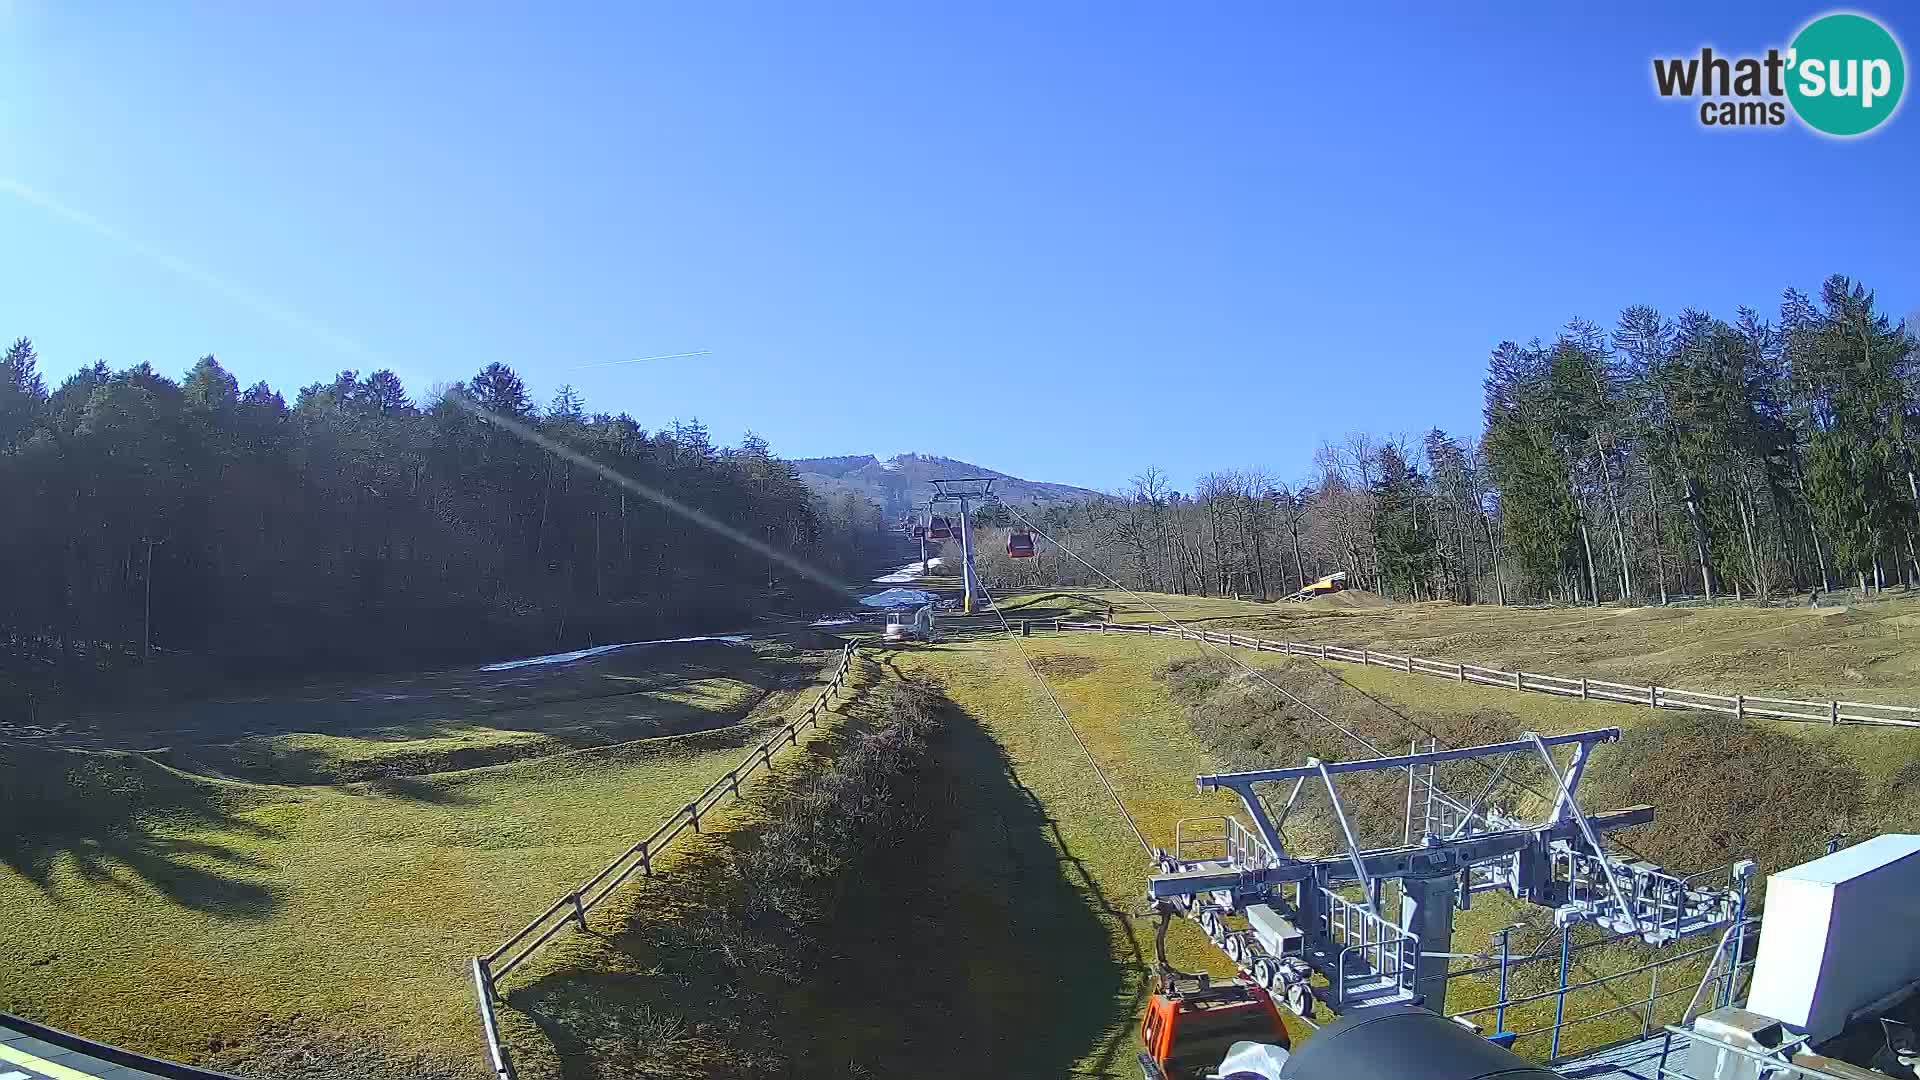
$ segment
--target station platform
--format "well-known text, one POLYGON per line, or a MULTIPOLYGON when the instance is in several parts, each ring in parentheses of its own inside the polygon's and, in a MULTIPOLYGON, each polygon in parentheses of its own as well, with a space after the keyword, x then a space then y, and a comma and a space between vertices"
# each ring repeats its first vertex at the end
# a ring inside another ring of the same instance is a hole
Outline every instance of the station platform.
POLYGON ((98 1042, 5 1013, 0 1013, 0 1080, 240 1080, 229 1074, 150 1057, 98 1042))

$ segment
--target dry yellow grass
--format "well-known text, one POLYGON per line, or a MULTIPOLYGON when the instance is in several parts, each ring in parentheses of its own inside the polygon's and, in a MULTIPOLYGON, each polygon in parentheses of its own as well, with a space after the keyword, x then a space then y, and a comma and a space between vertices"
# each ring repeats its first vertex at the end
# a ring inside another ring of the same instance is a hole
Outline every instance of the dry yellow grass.
POLYGON ((1009 616, 1022 612, 1083 616, 1113 608, 1119 622, 1161 622, 1155 607, 1181 621, 1279 639, 1344 645, 1496 667, 1700 690, 1758 694, 1789 690, 1793 695, 1904 704, 1920 700, 1920 599, 1902 598, 1849 606, 1803 607, 1672 607, 1526 608, 1440 603, 1343 608, 1114 591, 1035 592, 1005 600, 1009 616))

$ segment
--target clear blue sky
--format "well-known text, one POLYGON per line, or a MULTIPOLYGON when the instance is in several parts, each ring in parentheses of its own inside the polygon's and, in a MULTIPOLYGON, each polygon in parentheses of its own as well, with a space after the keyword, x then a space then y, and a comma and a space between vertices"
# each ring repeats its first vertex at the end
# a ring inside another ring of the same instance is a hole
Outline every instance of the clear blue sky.
MULTIPOLYGON (((1789 130, 1715 133, 1651 90, 1650 56, 1781 44, 1821 6, 1614 9, 1512 4, 1483 15, 1424 5, 1331 16, 1274 4, 922 3, 396 4, 143 4, 0 0, 0 332, 33 336, 53 380, 96 358, 181 372, 202 353, 287 392, 344 368, 394 367, 416 393, 500 359, 520 369, 542 401, 570 380, 596 409, 629 411, 647 427, 697 415, 729 443, 751 427, 787 456, 925 449, 1039 479, 1111 488, 1151 463, 1184 485, 1209 468, 1256 465, 1304 477, 1315 444, 1349 429, 1477 433, 1485 355, 1498 340, 1550 334, 1574 313, 1609 323, 1624 304, 1772 309, 1780 290, 1842 271, 1866 280, 1896 314, 1919 306, 1920 117, 1910 104, 1876 135, 1846 143, 1789 130), (709 358, 587 370, 579 365, 695 348, 709 358)), ((1920 15, 1886 3, 1865 10, 1888 21, 1914 58, 1920 15)))

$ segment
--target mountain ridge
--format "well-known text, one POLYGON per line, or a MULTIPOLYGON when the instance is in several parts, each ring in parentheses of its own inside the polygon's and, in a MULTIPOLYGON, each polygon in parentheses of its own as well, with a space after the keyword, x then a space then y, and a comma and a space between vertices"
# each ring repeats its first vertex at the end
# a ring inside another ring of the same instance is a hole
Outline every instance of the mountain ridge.
POLYGON ((1062 484, 1030 480, 961 460, 916 452, 896 455, 884 461, 872 454, 793 459, 791 463, 809 489, 824 498, 849 493, 872 500, 888 515, 897 515, 926 502, 933 478, 993 477, 996 492, 1004 501, 1035 506, 1101 496, 1096 490, 1062 484))

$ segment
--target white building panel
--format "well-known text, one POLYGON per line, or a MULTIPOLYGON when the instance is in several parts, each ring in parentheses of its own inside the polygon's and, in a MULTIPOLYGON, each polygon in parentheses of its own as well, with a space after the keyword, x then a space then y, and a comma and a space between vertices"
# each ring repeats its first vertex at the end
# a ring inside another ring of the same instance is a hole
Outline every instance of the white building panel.
POLYGON ((1840 1033, 1850 1013, 1920 977, 1920 834, 1886 834, 1768 877, 1760 944, 1747 1009, 1779 1020, 1816 1043, 1840 1033))

